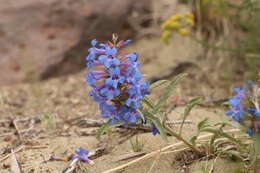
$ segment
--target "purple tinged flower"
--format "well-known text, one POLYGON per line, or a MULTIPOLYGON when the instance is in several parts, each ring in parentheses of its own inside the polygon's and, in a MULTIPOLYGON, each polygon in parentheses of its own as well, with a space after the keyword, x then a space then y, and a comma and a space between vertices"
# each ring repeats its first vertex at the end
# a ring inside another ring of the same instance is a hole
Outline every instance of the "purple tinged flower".
POLYGON ((103 62, 105 67, 108 68, 109 68, 114 65, 115 66, 119 66, 120 64, 120 60, 118 58, 114 57, 111 55, 100 55, 99 57, 99 61, 103 62))
POLYGON ((132 41, 133 40, 128 40, 124 41, 120 41, 117 45, 119 47, 121 47, 129 45, 132 41))
POLYGON ((132 106, 139 109, 140 107, 141 109, 140 103, 139 105, 139 101, 143 99, 143 97, 141 95, 140 91, 138 89, 140 88, 134 87, 128 89, 128 93, 129 95, 127 100, 126 101, 126 105, 128 106, 132 106))
POLYGON ((101 102, 103 103, 100 103, 101 116, 104 118, 109 118, 111 120, 111 124, 113 124, 119 120, 120 119, 119 114, 119 113, 116 108, 112 105, 105 102, 101 102))
POLYGON ((116 88, 115 88, 112 86, 105 86, 104 88, 100 90, 100 94, 107 98, 108 100, 112 100, 115 96, 119 96, 120 92, 120 90, 116 88))
POLYGON ((108 85, 113 86, 115 88, 117 88, 119 82, 120 83, 122 84, 124 82, 125 78, 124 76, 120 75, 120 68, 118 67, 114 68, 110 68, 109 70, 110 78, 106 79, 105 83, 108 85))
POLYGON ((129 125, 128 124, 128 123, 135 124, 137 120, 140 116, 140 114, 135 110, 137 109, 132 108, 128 108, 130 109, 127 109, 123 116, 125 126, 129 125))
POLYGON ((72 157, 71 160, 73 160, 77 159, 83 162, 84 162, 88 163, 93 164, 94 162, 88 158, 88 156, 90 153, 89 151, 81 147, 79 149, 74 152, 78 155, 72 157))
POLYGON ((161 133, 159 131, 154 124, 152 124, 152 128, 151 129, 152 133, 154 136, 161 133))

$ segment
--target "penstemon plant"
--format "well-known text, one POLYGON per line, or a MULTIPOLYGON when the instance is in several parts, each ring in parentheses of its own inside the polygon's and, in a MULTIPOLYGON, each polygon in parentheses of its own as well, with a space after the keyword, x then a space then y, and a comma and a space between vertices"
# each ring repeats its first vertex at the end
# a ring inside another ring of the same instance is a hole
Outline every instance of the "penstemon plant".
MULTIPOLYGON (((172 94, 175 87, 187 74, 180 74, 171 80, 161 80, 151 84, 142 80, 143 75, 140 71, 140 64, 137 53, 123 54, 119 54, 119 49, 131 43, 131 40, 121 41, 118 42, 118 36, 113 33, 112 42, 102 43, 99 44, 95 39, 91 43, 92 47, 88 50, 89 54, 86 58, 87 62, 87 68, 86 83, 93 88, 89 94, 99 105, 101 117, 109 119, 97 131, 96 135, 98 139, 106 132, 110 131, 111 128, 120 126, 125 127, 135 125, 143 126, 146 128, 150 128, 153 135, 159 134, 166 141, 168 135, 173 136, 185 144, 196 153, 200 156, 217 157, 221 156, 234 158, 242 162, 245 170, 257 171, 260 158, 260 110, 259 106, 260 90, 258 86, 251 81, 246 83, 243 88, 235 88, 236 95, 231 98, 228 103, 232 108, 225 114, 232 117, 233 121, 221 121, 214 124, 210 124, 207 118, 197 124, 197 134, 189 139, 183 138, 182 133, 183 123, 189 114, 192 108, 202 100, 202 97, 198 97, 191 100, 186 106, 183 116, 183 122, 178 133, 170 127, 166 122, 166 114, 162 109, 166 104, 168 99, 172 94), (162 85, 166 85, 157 101, 152 100, 149 96, 154 89, 162 85), (231 132, 225 130, 225 127, 232 127, 246 132, 249 136, 233 136, 231 132), (206 143, 199 140, 199 135, 203 132, 212 133, 206 143), (252 145, 254 147, 248 147, 248 144, 252 145)), ((186 18, 193 18, 189 14, 186 18)), ((131 141, 133 146, 135 144, 131 141)))
MULTIPOLYGON (((99 105, 101 113, 101 117, 109 119, 97 132, 97 139, 109 129, 110 127, 123 126, 125 127, 138 124, 150 128, 153 135, 160 134, 163 139, 167 140, 167 135, 171 135, 182 141, 200 155, 202 153, 196 146, 186 139, 182 137, 181 133, 178 133, 171 129, 166 123, 166 115, 161 109, 166 103, 168 99, 171 95, 178 82, 182 80, 187 74, 180 74, 170 81, 166 80, 161 80, 151 84, 148 82, 142 81, 143 74, 140 73, 140 63, 138 60, 138 53, 132 53, 123 55, 118 52, 120 48, 126 46, 131 43, 131 40, 121 41, 118 42, 118 36, 113 33, 112 42, 102 43, 98 44, 96 40, 92 40, 91 45, 93 46, 88 50, 89 54, 86 58, 87 62, 87 68, 88 72, 86 76, 86 81, 88 85, 92 87, 92 89, 89 94, 99 105), (167 85, 159 98, 156 102, 151 100, 148 96, 152 91, 152 90, 161 85, 167 85)), ((186 118, 193 106, 202 98, 195 98, 187 106, 184 115, 186 118)))

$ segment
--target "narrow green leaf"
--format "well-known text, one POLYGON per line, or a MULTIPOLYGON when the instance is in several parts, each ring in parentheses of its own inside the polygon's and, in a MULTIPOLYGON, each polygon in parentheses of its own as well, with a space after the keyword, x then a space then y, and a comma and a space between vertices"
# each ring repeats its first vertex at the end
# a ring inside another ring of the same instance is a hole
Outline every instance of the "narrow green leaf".
POLYGON ((153 90, 153 89, 158 87, 170 81, 166 80, 160 80, 158 81, 157 81, 151 84, 149 88, 149 90, 153 90))
POLYGON ((209 126, 209 123, 207 118, 204 118, 203 120, 198 123, 197 128, 199 132, 205 127, 209 126))
POLYGON ((231 121, 221 121, 215 124, 214 125, 214 126, 223 125, 232 127, 243 130, 246 130, 246 128, 237 122, 231 121))
POLYGON ((167 99, 171 96, 172 93, 174 88, 175 88, 179 81, 181 81, 185 76, 186 78, 187 74, 180 74, 178 75, 171 81, 170 82, 165 89, 163 93, 160 97, 156 105, 156 111, 158 111, 161 106, 166 103, 167 99))
POLYGON ((109 121, 105 123, 96 131, 96 138, 99 139, 100 139, 103 134, 110 128, 110 121, 109 121))
POLYGON ((190 112, 194 107, 196 105, 204 98, 202 97, 198 97, 191 99, 187 105, 186 106, 183 116, 183 120, 180 127, 179 134, 183 133, 182 132, 182 130, 184 123, 188 116, 190 112))
POLYGON ((241 145, 239 146, 243 146, 242 142, 239 140, 235 138, 224 132, 219 130, 220 129, 209 128, 211 127, 206 127, 202 129, 201 128, 201 132, 206 132, 213 133, 226 138, 235 143, 241 145))
POLYGON ((152 109, 155 109, 155 105, 151 99, 149 97, 145 96, 144 97, 143 103, 144 103, 149 107, 152 109))

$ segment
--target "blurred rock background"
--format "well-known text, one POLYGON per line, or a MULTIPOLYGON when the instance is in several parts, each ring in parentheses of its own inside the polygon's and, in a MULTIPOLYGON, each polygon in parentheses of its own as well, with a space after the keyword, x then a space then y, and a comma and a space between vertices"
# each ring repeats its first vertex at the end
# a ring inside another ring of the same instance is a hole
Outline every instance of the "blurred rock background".
MULTIPOLYGON (((238 82, 247 78, 256 78, 260 66, 259 57, 246 57, 244 51, 259 53, 259 25, 257 12, 248 20, 247 15, 256 11, 249 5, 238 13, 226 5, 233 0, 223 2, 217 1, 193 0, 189 1, 185 0, 88 0, 27 0, 23 1, 17 0, 0 0, 0 85, 40 80, 78 72, 84 68, 89 42, 94 38, 100 41, 110 40, 112 33, 118 33, 121 39, 133 39, 135 43, 126 50, 136 51, 140 54, 144 72, 151 78, 155 77, 159 78, 165 74, 169 77, 182 72, 189 72, 194 82, 198 81, 212 89, 216 87, 228 87, 231 83, 238 82), (197 22, 193 30, 193 34, 216 45, 225 45, 238 48, 242 52, 228 52, 209 49, 189 39, 174 35, 169 46, 160 43, 161 24, 173 14, 193 11, 197 22), (248 21, 245 26, 239 19, 248 21)), ((241 2, 235 1, 235 5, 240 6, 241 2)))
POLYGON ((119 33, 122 38, 133 38, 137 32, 130 24, 133 16, 137 17, 145 15, 151 11, 151 0, 128 0, 124 1, 120 0, 65 0, 27 0, 23 1, 17 0, 0 0, 0 56, 0 75, 1 77, 0 84, 9 84, 28 80, 43 79, 53 76, 75 72, 83 68, 85 60, 84 57, 86 55, 90 40, 95 38, 99 40, 110 40, 112 32, 119 33))

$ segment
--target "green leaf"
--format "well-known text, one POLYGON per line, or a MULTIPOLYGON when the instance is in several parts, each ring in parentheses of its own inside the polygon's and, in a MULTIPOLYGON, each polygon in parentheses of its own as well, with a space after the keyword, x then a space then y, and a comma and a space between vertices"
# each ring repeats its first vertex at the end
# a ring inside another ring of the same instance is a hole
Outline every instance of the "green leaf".
POLYGON ((213 133, 226 138, 235 143, 241 146, 244 146, 241 141, 237 139, 222 131, 218 129, 215 129, 210 127, 206 127, 202 129, 201 128, 201 132, 206 132, 213 133))
POLYGON ((187 74, 181 74, 177 75, 172 81, 170 81, 169 85, 167 85, 167 86, 163 92, 163 93, 160 97, 156 105, 156 111, 158 111, 161 106, 166 103, 167 99, 171 96, 172 93, 174 88, 175 88, 179 81, 181 81, 185 76, 186 78, 187 74))
POLYGON ((205 127, 209 126, 209 122, 207 118, 204 118, 203 120, 198 123, 197 128, 199 132, 205 127))
POLYGON ((216 126, 221 125, 228 126, 243 130, 246 130, 246 128, 237 122, 231 121, 221 121, 213 125, 216 126))
POLYGON ((110 128, 110 121, 109 121, 105 123, 96 131, 96 138, 99 140, 104 133, 110 128))
POLYGON ((191 99, 187 105, 186 106, 183 117, 183 120, 181 124, 179 134, 183 133, 182 132, 182 130, 184 123, 190 112, 194 107, 196 105, 204 98, 202 97, 197 97, 192 99, 191 99))
POLYGON ((151 99, 149 97, 145 96, 144 95, 144 100, 142 102, 146 104, 146 105, 152 109, 155 109, 155 105, 151 99))
POLYGON ((195 146, 195 141, 197 140, 197 136, 192 136, 189 140, 192 144, 193 145, 195 146))
POLYGON ((108 121, 101 126, 96 132, 96 138, 99 139, 100 139, 102 135, 110 129, 120 126, 124 125, 123 124, 123 122, 118 122, 112 125, 111 126, 111 122, 110 120, 108 121))
POLYGON ((160 80, 158 81, 157 81, 151 84, 149 88, 149 90, 153 90, 153 89, 158 87, 170 81, 166 80, 160 80))

